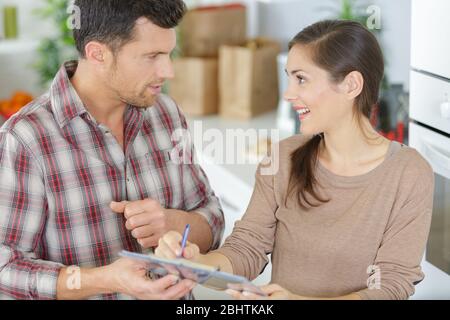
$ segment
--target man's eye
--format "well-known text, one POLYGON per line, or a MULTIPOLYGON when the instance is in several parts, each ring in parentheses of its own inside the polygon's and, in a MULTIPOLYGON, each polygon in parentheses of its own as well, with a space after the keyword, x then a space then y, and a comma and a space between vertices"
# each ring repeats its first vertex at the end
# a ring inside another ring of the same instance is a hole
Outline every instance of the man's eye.
POLYGON ((146 55, 147 59, 152 60, 156 59, 158 55, 159 54, 151 54, 153 55, 148 55, 147 56, 146 55))

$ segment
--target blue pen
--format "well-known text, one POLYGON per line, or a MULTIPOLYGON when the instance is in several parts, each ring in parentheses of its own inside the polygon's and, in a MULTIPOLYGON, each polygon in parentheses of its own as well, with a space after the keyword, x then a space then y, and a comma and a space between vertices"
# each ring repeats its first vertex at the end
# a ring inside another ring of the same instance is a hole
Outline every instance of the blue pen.
POLYGON ((183 252, 185 248, 188 236, 190 229, 190 224, 187 224, 184 230, 183 237, 182 236, 181 250, 179 256, 178 254, 178 258, 181 258, 183 256, 183 252))

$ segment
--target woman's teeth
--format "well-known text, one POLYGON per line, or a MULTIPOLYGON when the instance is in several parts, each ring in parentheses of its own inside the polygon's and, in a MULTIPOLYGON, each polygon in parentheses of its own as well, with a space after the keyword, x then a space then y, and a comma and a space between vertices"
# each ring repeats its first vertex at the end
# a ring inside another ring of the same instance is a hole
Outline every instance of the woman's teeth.
POLYGON ((303 108, 303 109, 296 110, 298 114, 302 115, 303 114, 309 113, 311 111, 307 108, 303 108))

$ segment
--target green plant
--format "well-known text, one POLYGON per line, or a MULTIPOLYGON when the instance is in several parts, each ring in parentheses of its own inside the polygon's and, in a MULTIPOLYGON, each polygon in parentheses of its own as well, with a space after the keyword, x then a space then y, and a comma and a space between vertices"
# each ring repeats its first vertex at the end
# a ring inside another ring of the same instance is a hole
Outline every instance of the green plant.
POLYGON ((67 24, 68 17, 67 8, 71 1, 69 0, 45 0, 45 6, 36 10, 35 14, 45 19, 51 19, 54 25, 55 30, 55 34, 51 37, 46 38, 42 40, 38 48, 38 54, 34 68, 39 73, 40 83, 44 88, 47 87, 58 71, 64 61, 76 59, 77 55, 75 47, 75 43, 72 35, 72 31, 67 24))
POLYGON ((350 20, 359 22, 364 25, 368 17, 360 7, 356 7, 355 2, 354 0, 342 0, 341 3, 341 9, 338 15, 338 18, 344 20, 350 20))

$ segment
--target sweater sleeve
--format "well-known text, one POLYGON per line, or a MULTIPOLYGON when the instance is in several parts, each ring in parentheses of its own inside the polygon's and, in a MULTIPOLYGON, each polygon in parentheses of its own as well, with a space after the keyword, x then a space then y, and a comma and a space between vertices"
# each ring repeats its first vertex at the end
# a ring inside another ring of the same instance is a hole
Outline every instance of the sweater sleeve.
POLYGON ((270 170, 265 170, 264 166, 260 165, 256 173, 256 178, 254 190, 248 207, 242 219, 236 222, 232 234, 226 239, 224 244, 217 252, 226 256, 231 262, 234 274, 241 275, 246 277, 251 280, 255 279, 263 270, 265 266, 269 261, 267 255, 271 253, 273 249, 276 226, 276 220, 275 213, 278 207, 275 196, 274 189, 274 176, 270 170))
MULTIPOLYGON (((419 161, 411 161, 403 173, 404 181, 400 186, 402 195, 398 198, 402 203, 397 213, 390 218, 383 236, 368 282, 368 288, 355 292, 363 299, 408 299, 415 291, 414 286, 425 278, 420 266, 423 256, 430 228, 433 203, 434 179, 433 171, 426 161, 420 157, 419 161)), ((413 156, 413 160, 418 158, 413 156)))

